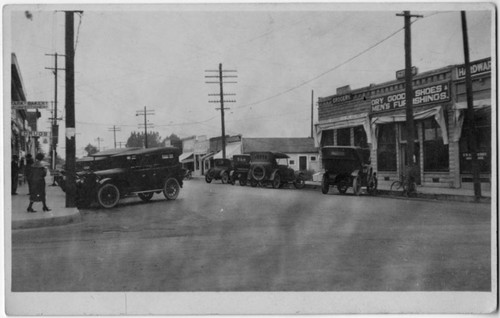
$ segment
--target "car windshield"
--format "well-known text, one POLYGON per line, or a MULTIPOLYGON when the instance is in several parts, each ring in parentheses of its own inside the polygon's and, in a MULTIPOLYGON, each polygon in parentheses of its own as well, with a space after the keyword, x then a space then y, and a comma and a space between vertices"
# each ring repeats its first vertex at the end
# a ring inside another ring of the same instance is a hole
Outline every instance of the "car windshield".
POLYGON ((277 158, 276 161, 278 165, 283 165, 288 166, 288 159, 286 158, 277 158))

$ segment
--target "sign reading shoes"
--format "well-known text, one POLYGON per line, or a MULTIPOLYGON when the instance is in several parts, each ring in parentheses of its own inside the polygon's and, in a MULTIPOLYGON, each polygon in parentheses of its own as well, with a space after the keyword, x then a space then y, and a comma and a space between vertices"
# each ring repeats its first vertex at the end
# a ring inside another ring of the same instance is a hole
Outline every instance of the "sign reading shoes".
POLYGON ((25 109, 23 110, 29 109, 48 108, 48 106, 49 102, 45 101, 12 101, 12 109, 25 109))
MULTIPOLYGON (((413 105, 416 106, 429 103, 444 101, 450 101, 449 83, 445 83, 443 84, 438 84, 422 88, 414 89, 413 105)), ((406 96, 405 92, 401 92, 390 95, 372 98, 371 103, 371 108, 372 112, 378 112, 399 109, 406 106, 406 96)))

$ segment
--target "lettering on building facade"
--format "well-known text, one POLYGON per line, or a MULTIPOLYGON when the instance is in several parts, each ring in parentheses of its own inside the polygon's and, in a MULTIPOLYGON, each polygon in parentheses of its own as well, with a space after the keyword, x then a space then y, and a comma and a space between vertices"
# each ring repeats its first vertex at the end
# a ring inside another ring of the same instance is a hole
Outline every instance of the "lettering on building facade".
MULTIPOLYGON (((489 57, 489 59, 478 61, 470 64, 470 71, 471 75, 476 75, 491 72, 491 60, 489 57)), ((466 72, 465 65, 461 65, 456 68, 456 71, 457 79, 465 78, 466 74, 465 75, 466 72)))
MULTIPOLYGON (((438 84, 422 88, 414 89, 413 105, 416 106, 429 103, 444 101, 449 101, 450 98, 449 83, 438 84)), ((371 109, 372 113, 393 110, 402 108, 406 106, 406 94, 403 92, 390 95, 372 98, 371 103, 371 109)))

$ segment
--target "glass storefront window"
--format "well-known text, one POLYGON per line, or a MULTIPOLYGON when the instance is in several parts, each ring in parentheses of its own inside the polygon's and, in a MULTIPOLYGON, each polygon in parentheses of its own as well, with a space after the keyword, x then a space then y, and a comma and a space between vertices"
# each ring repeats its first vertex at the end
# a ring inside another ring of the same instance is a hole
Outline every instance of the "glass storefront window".
POLYGON ((322 146, 333 146, 334 144, 334 130, 326 130, 322 132, 322 142, 321 140, 322 146))
MULTIPOLYGON (((484 108, 475 110, 474 117, 476 124, 477 133, 476 140, 478 161, 481 173, 491 173, 491 108, 484 108)), ((466 113, 465 115, 460 142, 460 173, 472 173, 472 165, 471 154, 468 145, 468 137, 471 133, 468 127, 469 123, 466 113)))
POLYGON ((397 171, 396 141, 396 128, 395 124, 385 124, 377 126, 379 130, 378 135, 377 162, 377 169, 380 171, 397 171))
POLYGON ((343 128, 337 130, 337 145, 340 146, 349 146, 350 144, 350 128, 343 128))
POLYGON ((434 118, 428 118, 422 122, 423 131, 424 157, 424 171, 449 171, 449 154, 448 145, 443 144, 442 132, 438 124, 434 118))
POLYGON ((364 126, 356 126, 358 127, 354 127, 354 146, 356 146, 364 148, 368 148, 367 138, 366 133, 363 127, 364 126))

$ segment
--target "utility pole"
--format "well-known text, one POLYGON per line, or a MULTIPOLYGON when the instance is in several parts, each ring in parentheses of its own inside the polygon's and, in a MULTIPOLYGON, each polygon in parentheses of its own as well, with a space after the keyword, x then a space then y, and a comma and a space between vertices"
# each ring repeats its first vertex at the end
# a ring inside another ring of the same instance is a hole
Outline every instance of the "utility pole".
POLYGON ((404 11, 404 14, 395 14, 398 16, 404 16, 405 40, 404 44, 405 48, 405 86, 406 108, 406 121, 407 143, 407 148, 406 155, 408 162, 408 167, 407 169, 409 182, 414 181, 414 167, 415 163, 414 156, 414 143, 415 137, 413 111, 413 97, 412 74, 411 42, 411 17, 424 17, 421 15, 411 15, 409 11, 404 11))
POLYGON ((119 144, 119 148, 122 148, 122 145, 126 145, 126 142, 116 142, 119 144))
POLYGON ((114 135, 114 146, 115 150, 117 148, 116 145, 117 144, 116 139, 116 131, 121 131, 121 129, 120 128, 116 128, 115 124, 113 127, 108 129, 108 131, 113 131, 114 135))
POLYGON ((140 127, 138 128, 142 128, 141 125, 143 125, 145 130, 145 148, 148 148, 148 141, 147 128, 150 127, 150 128, 154 127, 153 124, 148 123, 147 120, 147 115, 154 115, 154 110, 147 110, 147 108, 145 105, 143 111, 137 111, 136 116, 144 115, 144 124, 140 124, 140 127))
POLYGON ((466 15, 466 11, 461 11, 462 28, 464 48, 465 70, 465 77, 467 104, 467 109, 468 127, 470 132, 468 135, 468 148, 471 154, 472 173, 473 175, 474 191, 475 201, 479 202, 481 195, 482 197, 479 166, 477 156, 477 132, 473 104, 473 100, 472 81, 470 69, 469 47, 466 15))
POLYGON ((76 146, 75 113, 75 101, 74 62, 75 51, 74 44, 74 13, 81 13, 84 11, 65 11, 65 50, 66 62, 65 66, 66 72, 66 103, 65 101, 66 118, 65 122, 66 130, 65 134, 66 140, 66 207, 75 207, 76 205, 75 160, 76 146))
POLYGON ((311 138, 314 138, 313 131, 313 118, 314 114, 313 110, 314 100, 314 90, 312 90, 311 95, 311 134, 311 138))
MULTIPOLYGON (((54 68, 45 67, 45 69, 53 70, 54 77, 55 81, 55 88, 52 119, 51 117, 52 123, 52 131, 51 146, 52 159, 51 166, 52 170, 55 170, 56 166, 57 149, 58 139, 58 135, 59 133, 57 121, 63 119, 57 117, 58 87, 58 70, 66 70, 63 68, 58 68, 58 56, 66 56, 56 53, 52 54, 44 54, 47 56, 54 56, 54 68)), ((55 181, 54 179, 53 185, 55 185, 55 181)))
MULTIPOLYGON (((217 76, 206 75, 205 78, 218 78, 218 81, 211 81, 205 83, 214 84, 219 84, 220 88, 220 91, 218 95, 220 99, 213 101, 208 101, 211 103, 220 103, 220 108, 216 108, 217 110, 221 109, 221 117, 222 139, 222 149, 223 159, 226 159, 226 148, 225 129, 224 110, 229 109, 224 107, 224 102, 230 103, 231 102, 237 102, 234 100, 225 100, 223 96, 234 96, 237 94, 224 94, 223 84, 234 83, 238 83, 234 81, 224 81, 223 78, 237 78, 237 75, 223 75, 224 72, 232 72, 234 73, 238 71, 234 70, 222 70, 222 65, 220 62, 218 70, 207 70, 204 72, 218 72, 217 76)), ((209 96, 217 96, 217 94, 209 94, 209 96)))
POLYGON ((101 150, 100 144, 102 140, 103 141, 105 140, 103 139, 99 137, 96 139, 94 140, 98 142, 98 151, 102 151, 101 150))

